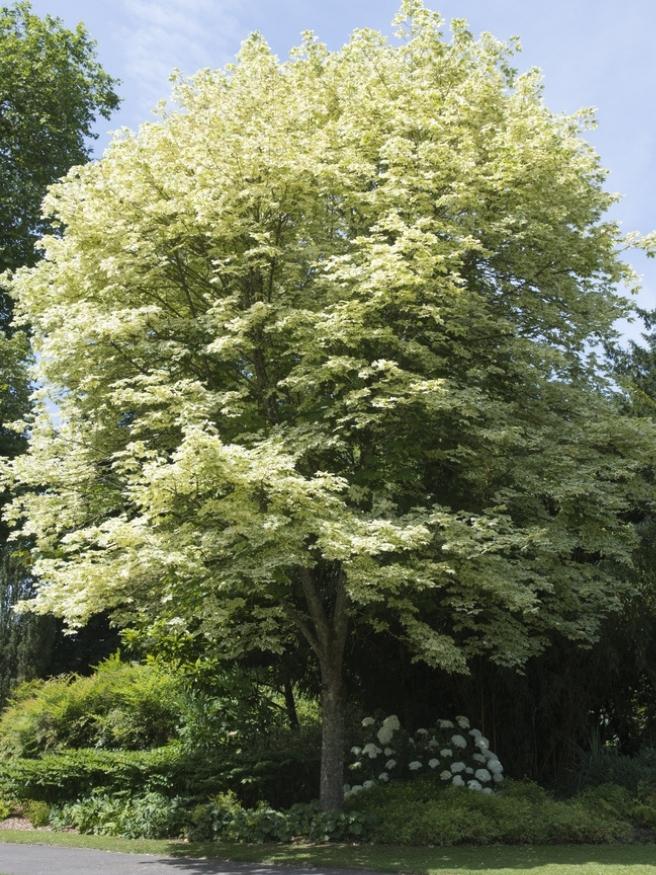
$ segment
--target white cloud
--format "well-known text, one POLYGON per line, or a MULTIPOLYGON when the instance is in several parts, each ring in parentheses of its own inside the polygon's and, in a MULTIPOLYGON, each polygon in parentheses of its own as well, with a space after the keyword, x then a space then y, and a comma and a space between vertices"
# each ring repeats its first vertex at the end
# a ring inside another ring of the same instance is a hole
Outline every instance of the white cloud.
POLYGON ((220 67, 232 58, 248 30, 240 23, 240 13, 247 11, 248 3, 243 0, 122 0, 125 16, 121 37, 122 50, 125 57, 124 78, 137 92, 130 102, 138 105, 142 118, 156 102, 167 95, 169 90, 168 77, 175 67, 187 75, 205 66, 220 67))

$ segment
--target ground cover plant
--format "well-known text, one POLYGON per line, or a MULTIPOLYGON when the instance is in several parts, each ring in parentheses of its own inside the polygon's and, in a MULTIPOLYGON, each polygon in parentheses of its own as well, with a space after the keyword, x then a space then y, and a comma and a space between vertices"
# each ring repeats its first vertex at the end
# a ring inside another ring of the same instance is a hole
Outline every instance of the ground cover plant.
POLYGON ((445 786, 436 775, 411 780, 383 783, 350 796, 342 812, 323 812, 317 802, 293 804, 290 808, 276 808, 263 801, 246 807, 232 790, 208 797, 174 795, 169 788, 157 789, 100 787, 69 801, 26 801, 5 805, 6 811, 24 815, 36 826, 48 825, 56 830, 73 829, 79 833, 134 838, 186 838, 192 841, 234 843, 345 842, 382 845, 433 846, 447 847, 463 845, 609 844, 652 841, 656 831, 656 795, 651 787, 643 787, 635 794, 615 785, 599 785, 567 799, 557 799, 533 783, 509 781, 494 794, 483 794, 458 785, 445 786))

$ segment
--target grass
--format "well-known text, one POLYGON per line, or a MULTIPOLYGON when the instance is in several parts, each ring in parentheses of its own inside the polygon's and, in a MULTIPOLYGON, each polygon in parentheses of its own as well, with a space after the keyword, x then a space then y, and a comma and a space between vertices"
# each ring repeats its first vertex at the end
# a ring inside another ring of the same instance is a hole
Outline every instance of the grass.
POLYGON ((297 845, 247 845, 183 843, 166 840, 130 839, 49 832, 30 832, 0 829, 0 842, 40 844, 185 857, 202 857, 245 862, 292 865, 367 868, 383 872, 418 873, 422 875, 455 875, 459 873, 482 873, 486 875, 518 875, 523 872, 532 875, 656 875, 656 844, 619 845, 507 846, 440 848, 301 844, 297 845))

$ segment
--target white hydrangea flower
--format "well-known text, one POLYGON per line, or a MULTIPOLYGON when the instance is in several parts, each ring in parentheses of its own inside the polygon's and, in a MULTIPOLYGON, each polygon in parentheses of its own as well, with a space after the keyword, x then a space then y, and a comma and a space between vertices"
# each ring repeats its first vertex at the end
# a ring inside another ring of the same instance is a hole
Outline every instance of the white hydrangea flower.
POLYGON ((372 759, 377 758, 378 754, 382 753, 382 749, 378 747, 374 743, 370 742, 363 747, 362 753, 372 759))
POLYGON ((482 785, 476 780, 472 779, 467 782, 467 785, 470 790, 473 790, 478 791, 482 790, 482 785))
POLYGON ((486 768, 476 769, 475 778, 482 783, 486 783, 490 781, 492 777, 491 773, 486 768))
POLYGON ((399 719, 396 715, 389 715, 383 720, 382 725, 387 728, 394 732, 398 731, 401 725, 399 719))
POLYGON ((416 730, 415 735, 419 735, 424 736, 429 734, 427 729, 424 728, 420 728, 416 730))
POLYGON ((389 747, 385 747, 384 749, 384 753, 386 756, 390 756, 394 754, 395 751, 391 748, 389 747))
POLYGON ((452 776, 452 774, 449 770, 445 770, 440 773, 440 776, 439 776, 441 780, 450 780, 452 776))
POLYGON ((388 782, 389 780, 389 775, 387 772, 383 772, 378 776, 378 780, 384 782, 388 782))
POLYGON ((453 722, 448 720, 441 719, 437 721, 437 722, 440 729, 451 729, 455 728, 453 722))
POLYGON ((364 789, 368 789, 372 788, 375 784, 376 783, 372 780, 368 780, 364 781, 362 786, 364 789))
POLYGON ((465 771, 466 767, 465 763, 459 761, 451 764, 450 768, 452 773, 456 774, 460 772, 465 771))
POLYGON ((431 769, 435 769, 440 763, 440 760, 436 759, 437 758, 433 758, 429 760, 428 764, 431 769))
POLYGON ((474 769, 472 767, 468 766, 467 766, 465 770, 466 774, 471 775, 475 774, 474 773, 474 769))
POLYGON ((385 767, 386 769, 391 771, 392 770, 396 767, 397 763, 397 761, 393 759, 390 759, 386 762, 385 767))
POLYGON ((467 747, 467 741, 462 735, 456 734, 451 737, 451 742, 454 746, 458 748, 463 749, 467 747))
POLYGON ((495 774, 499 774, 503 772, 503 766, 496 756, 487 760, 486 767, 491 773, 495 774))
POLYGON ((462 715, 457 715, 455 720, 458 726, 463 729, 470 729, 470 721, 466 716, 462 715))
POLYGON ((476 738, 480 738, 482 735, 481 731, 475 728, 469 731, 469 733, 472 737, 476 738))
POLYGON ((351 748, 351 753, 357 756, 359 756, 360 755, 362 751, 360 747, 355 746, 351 748))
POLYGON ((386 745, 393 739, 394 732, 391 728, 383 724, 377 733, 377 737, 379 741, 382 745, 386 745))
POLYGON ((372 717, 365 717, 362 721, 361 725, 366 728, 374 724, 376 720, 372 717))
POLYGON ((481 792, 487 795, 491 795, 493 792, 492 788, 488 787, 484 787, 481 792))
POLYGON ((355 762, 350 765, 350 769, 354 770, 362 767, 362 763, 360 761, 356 761, 358 762, 355 762))
POLYGON ((503 781, 503 775, 499 773, 495 773, 494 775, 493 773, 493 781, 497 783, 499 783, 503 781))
POLYGON ((489 749, 489 740, 485 737, 481 735, 475 739, 475 745, 481 749, 489 749))
POLYGON ((448 748, 445 748, 440 750, 440 756, 444 758, 449 758, 453 756, 452 750, 448 748))
POLYGON ((349 791, 349 795, 353 795, 359 792, 363 789, 363 785, 353 785, 349 791))
POLYGON ((455 786, 461 787, 465 786, 465 783, 463 778, 459 775, 455 775, 452 780, 452 785, 455 786))
POLYGON ((475 753, 471 756, 473 760, 479 763, 484 764, 486 763, 488 758, 484 755, 480 753, 475 753))
POLYGON ((409 769, 413 771, 415 771, 421 768, 422 768, 422 763, 416 760, 409 763, 409 769))

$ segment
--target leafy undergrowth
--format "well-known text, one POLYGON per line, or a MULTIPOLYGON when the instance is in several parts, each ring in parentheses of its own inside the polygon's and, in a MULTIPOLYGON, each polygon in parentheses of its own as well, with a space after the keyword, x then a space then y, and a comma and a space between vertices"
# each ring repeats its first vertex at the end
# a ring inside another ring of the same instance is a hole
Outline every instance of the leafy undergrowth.
POLYGON ((363 868, 387 872, 417 873, 421 875, 453 875, 459 873, 475 872, 490 875, 517 875, 522 872, 537 875, 656 875, 656 845, 567 845, 526 847, 508 846, 441 848, 321 844, 275 845, 241 845, 210 843, 206 844, 78 835, 67 833, 38 833, 38 843, 33 833, 0 829, 0 842, 62 846, 196 858, 202 857, 243 862, 345 868, 363 868))

